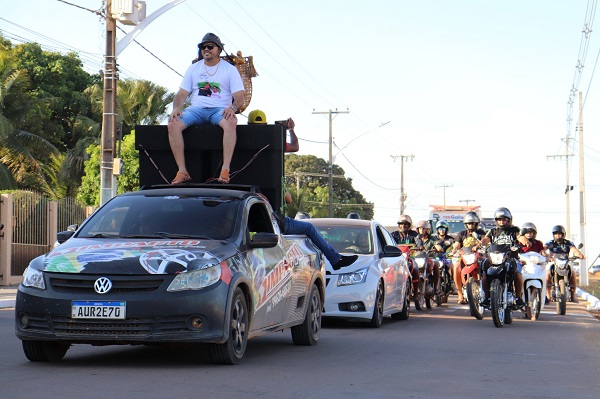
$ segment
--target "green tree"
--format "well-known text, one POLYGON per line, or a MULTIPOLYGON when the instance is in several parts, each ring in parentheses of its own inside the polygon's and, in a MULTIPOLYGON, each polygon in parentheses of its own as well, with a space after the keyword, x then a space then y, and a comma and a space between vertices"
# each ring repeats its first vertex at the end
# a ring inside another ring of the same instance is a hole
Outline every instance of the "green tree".
MULTIPOLYGON (((324 160, 312 155, 287 154, 285 160, 285 187, 292 195, 293 203, 286 208, 286 213, 292 217, 299 211, 307 212, 313 217, 327 217, 329 212, 328 163, 324 160)), ((352 187, 352 178, 333 178, 333 203, 334 217, 345 217, 351 212, 358 212, 363 219, 372 219, 374 214, 374 204, 366 201, 363 195, 352 187)), ((345 175, 344 169, 333 163, 332 171, 334 176, 345 175)))
MULTIPOLYGON (((100 146, 97 144, 92 144, 86 149, 89 158, 85 163, 84 169, 85 173, 81 181, 81 185, 78 191, 77 198, 83 203, 87 205, 96 207, 100 205, 100 146)), ((127 134, 123 140, 121 146, 121 155, 123 162, 123 166, 121 174, 118 178, 117 193, 119 194, 139 189, 139 163, 138 152, 135 148, 135 138, 134 134, 127 134)))

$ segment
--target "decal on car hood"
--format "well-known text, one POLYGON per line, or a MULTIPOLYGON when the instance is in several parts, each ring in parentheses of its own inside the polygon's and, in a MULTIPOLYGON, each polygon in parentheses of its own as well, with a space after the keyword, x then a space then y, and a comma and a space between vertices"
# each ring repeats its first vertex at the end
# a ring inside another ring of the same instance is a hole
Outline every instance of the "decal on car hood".
MULTIPOLYGON (((222 257, 215 256, 214 252, 223 253, 221 242, 193 240, 156 240, 154 241, 130 241, 83 245, 61 246, 52 251, 44 259, 44 270, 50 272, 77 273, 106 273, 135 274, 141 273, 156 274, 173 274, 191 270, 201 269, 221 262, 222 257)), ((86 242, 82 240, 82 245, 86 242)))

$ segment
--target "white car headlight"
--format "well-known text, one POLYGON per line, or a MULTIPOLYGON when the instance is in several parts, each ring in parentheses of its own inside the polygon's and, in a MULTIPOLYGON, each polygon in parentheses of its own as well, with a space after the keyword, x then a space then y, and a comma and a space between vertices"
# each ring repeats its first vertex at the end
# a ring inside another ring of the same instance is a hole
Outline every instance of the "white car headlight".
POLYGON ((221 277, 221 265, 216 265, 208 268, 189 272, 179 273, 168 287, 167 291, 197 290, 210 286, 218 282, 221 277))
POLYGON ((36 269, 27 266, 23 274, 23 280, 22 282, 23 286, 37 288, 45 291, 45 284, 43 274, 42 272, 36 269))
POLYGON ((364 283, 368 274, 368 268, 364 268, 350 273, 346 273, 338 275, 337 285, 342 286, 358 284, 364 283))

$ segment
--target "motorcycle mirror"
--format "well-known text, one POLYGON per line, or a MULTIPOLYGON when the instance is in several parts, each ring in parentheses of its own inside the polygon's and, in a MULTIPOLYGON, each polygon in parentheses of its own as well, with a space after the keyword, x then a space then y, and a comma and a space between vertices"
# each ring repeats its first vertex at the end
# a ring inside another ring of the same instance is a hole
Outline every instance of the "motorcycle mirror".
POLYGON ((579 249, 583 248, 584 244, 583 246, 583 243, 581 243, 576 247, 579 249))

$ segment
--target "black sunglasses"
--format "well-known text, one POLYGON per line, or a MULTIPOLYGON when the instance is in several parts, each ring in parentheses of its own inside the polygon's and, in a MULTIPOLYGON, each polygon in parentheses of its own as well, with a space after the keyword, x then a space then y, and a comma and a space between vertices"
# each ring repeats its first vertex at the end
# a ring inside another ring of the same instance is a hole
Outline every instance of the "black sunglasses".
POLYGON ((201 50, 210 50, 214 49, 215 45, 211 44, 206 44, 208 45, 203 45, 201 46, 201 50))
POLYGON ((402 222, 400 222, 396 223, 400 226, 401 225, 410 226, 410 223, 402 222))

